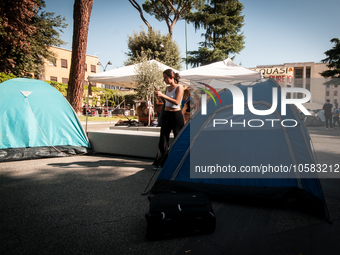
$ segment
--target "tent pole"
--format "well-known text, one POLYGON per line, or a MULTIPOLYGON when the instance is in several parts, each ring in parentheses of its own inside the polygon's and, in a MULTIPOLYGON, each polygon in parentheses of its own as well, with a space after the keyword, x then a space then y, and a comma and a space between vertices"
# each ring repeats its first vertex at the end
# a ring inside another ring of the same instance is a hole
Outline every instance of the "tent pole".
POLYGON ((92 83, 89 83, 88 87, 87 96, 86 111, 86 123, 85 132, 87 136, 87 130, 88 116, 88 106, 89 94, 90 84, 92 83))
POLYGON ((147 90, 147 97, 148 111, 148 126, 150 126, 151 118, 150 109, 151 99, 151 97, 149 102, 149 95, 148 91, 150 90, 147 90))
POLYGON ((152 100, 153 108, 152 106, 153 112, 152 110, 154 120, 155 118, 155 84, 153 81, 153 87, 152 100))

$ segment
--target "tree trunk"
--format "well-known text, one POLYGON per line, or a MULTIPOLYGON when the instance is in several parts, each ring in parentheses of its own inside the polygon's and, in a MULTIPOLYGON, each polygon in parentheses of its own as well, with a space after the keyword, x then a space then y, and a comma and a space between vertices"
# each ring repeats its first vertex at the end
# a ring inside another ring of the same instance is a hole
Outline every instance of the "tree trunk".
POLYGON ((68 89, 67 94, 67 98, 69 102, 77 114, 80 115, 81 111, 85 77, 86 52, 87 48, 88 31, 93 2, 95 0, 75 0, 74 5, 73 17, 74 23, 73 31, 72 52, 71 64, 70 71, 68 89))
POLYGON ((143 11, 139 4, 134 0, 129 0, 129 1, 133 6, 140 14, 140 16, 144 23, 147 25, 149 34, 152 32, 152 26, 150 24, 145 18, 143 14, 143 11))

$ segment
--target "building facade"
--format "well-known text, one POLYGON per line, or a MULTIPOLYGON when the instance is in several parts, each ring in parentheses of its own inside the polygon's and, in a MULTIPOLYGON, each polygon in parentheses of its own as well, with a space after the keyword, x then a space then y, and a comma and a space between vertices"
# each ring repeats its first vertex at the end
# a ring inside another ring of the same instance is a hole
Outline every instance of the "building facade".
MULTIPOLYGON (((69 76, 71 63, 71 59, 72 51, 56 47, 51 47, 51 51, 55 54, 55 58, 49 61, 47 59, 44 64, 44 69, 43 73, 40 78, 42 80, 47 81, 47 80, 65 83, 67 84, 69 76)), ((84 85, 88 85, 87 77, 92 74, 99 73, 99 65, 98 67, 99 58, 94 56, 86 55, 85 74, 85 78, 84 85)), ((90 84, 93 85, 95 84, 90 84)))
MULTIPOLYGON (((340 89, 339 87, 329 86, 324 85, 326 79, 321 76, 320 73, 328 69, 327 64, 323 63, 305 62, 300 63, 286 63, 282 65, 265 65, 257 66, 251 69, 261 72, 264 77, 269 77, 275 79, 281 86, 286 87, 294 87, 305 88, 311 92, 311 98, 308 105, 312 108, 319 108, 325 103, 326 99, 330 99, 331 103, 335 103, 340 101, 340 94, 339 96, 340 89)), ((305 96, 301 93, 297 93, 292 95, 287 95, 287 97, 296 98, 302 98, 305 96)))

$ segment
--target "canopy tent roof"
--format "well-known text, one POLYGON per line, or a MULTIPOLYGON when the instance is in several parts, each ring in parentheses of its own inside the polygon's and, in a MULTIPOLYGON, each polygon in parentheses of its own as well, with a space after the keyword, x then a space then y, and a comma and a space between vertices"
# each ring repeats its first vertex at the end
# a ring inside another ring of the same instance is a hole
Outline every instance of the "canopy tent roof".
MULTIPOLYGON (((134 80, 135 77, 137 76, 135 70, 137 64, 133 65, 131 65, 123 67, 100 73, 88 76, 88 81, 94 83, 98 83, 123 87, 132 88, 136 88, 136 84, 134 80)), ((149 60, 148 62, 152 63, 156 63, 162 70, 171 69, 172 69, 176 72, 179 72, 178 71, 174 69, 155 60, 149 60)))
POLYGON ((308 102, 310 103, 303 103, 303 105, 306 109, 313 110, 319 110, 323 108, 323 105, 318 103, 314 103, 308 102))
POLYGON ((238 83, 250 82, 255 81, 261 78, 262 76, 260 72, 254 71, 238 65, 233 62, 230 58, 225 59, 225 60, 202 66, 186 70, 180 72, 181 80, 182 84, 189 85, 187 84, 193 85, 192 81, 193 82, 198 81, 202 82, 209 83, 213 80, 220 80, 233 82, 238 83))

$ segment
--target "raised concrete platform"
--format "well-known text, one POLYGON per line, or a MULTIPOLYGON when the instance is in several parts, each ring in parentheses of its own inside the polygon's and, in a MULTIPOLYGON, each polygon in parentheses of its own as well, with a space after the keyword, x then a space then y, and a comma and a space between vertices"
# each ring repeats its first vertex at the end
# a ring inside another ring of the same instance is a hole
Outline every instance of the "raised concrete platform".
MULTIPOLYGON (((112 154, 138 157, 155 158, 157 151, 159 139, 159 128, 155 127, 114 127, 113 129, 101 131, 94 131, 88 132, 88 137, 92 148, 94 152, 112 154)), ((173 139, 173 133, 170 136, 170 144, 173 139)))
POLYGON ((158 132, 159 134, 160 130, 160 127, 151 127, 141 126, 137 127, 133 126, 128 127, 126 126, 112 126, 111 125, 110 130, 122 130, 137 131, 154 132, 158 132))

